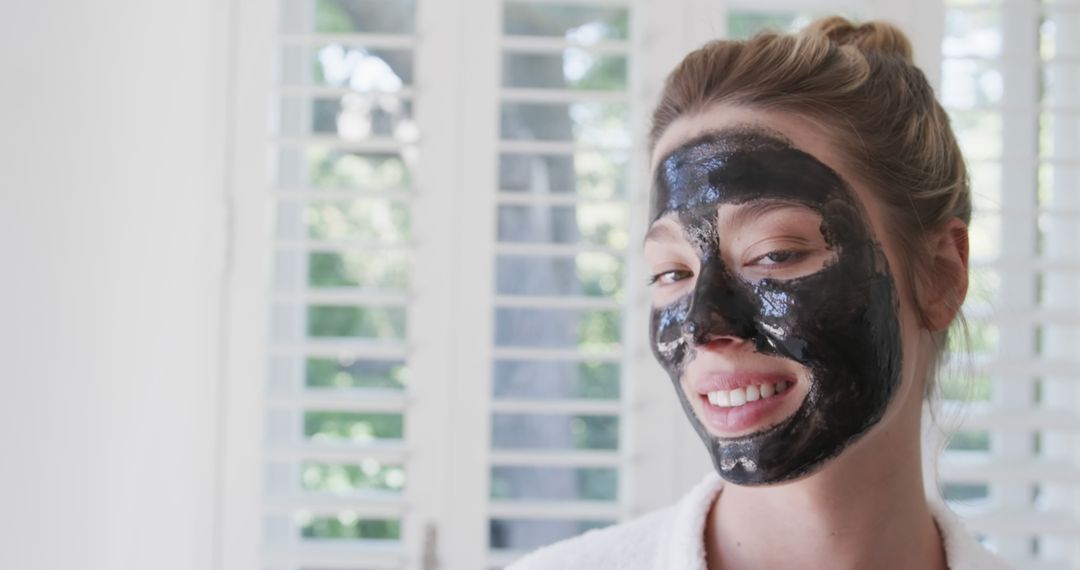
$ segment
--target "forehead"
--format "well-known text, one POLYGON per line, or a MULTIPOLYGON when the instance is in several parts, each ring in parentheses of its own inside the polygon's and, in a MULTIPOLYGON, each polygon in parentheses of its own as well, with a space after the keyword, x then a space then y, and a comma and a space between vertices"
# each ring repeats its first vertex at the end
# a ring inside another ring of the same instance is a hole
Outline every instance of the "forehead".
POLYGON ((809 154, 834 169, 844 173, 842 157, 829 139, 827 129, 819 123, 803 115, 781 110, 773 110, 723 103, 712 105, 696 113, 683 115, 672 121, 656 142, 651 158, 651 170, 655 171, 659 161, 684 144, 707 133, 728 131, 761 133, 786 142, 791 146, 809 154))
POLYGON ((740 126, 719 130, 703 132, 672 151, 656 165, 652 199, 652 221, 670 211, 687 211, 729 203, 739 204, 753 201, 772 200, 800 203, 816 209, 833 200, 852 202, 852 195, 843 179, 832 169, 813 156, 795 147, 784 135, 768 129, 740 126))

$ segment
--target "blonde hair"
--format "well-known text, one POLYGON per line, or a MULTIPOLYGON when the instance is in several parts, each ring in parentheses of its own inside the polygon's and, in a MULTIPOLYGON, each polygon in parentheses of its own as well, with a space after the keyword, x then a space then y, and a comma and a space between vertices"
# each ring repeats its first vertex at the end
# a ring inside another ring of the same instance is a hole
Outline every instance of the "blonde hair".
MULTIPOLYGON (((970 223, 971 201, 965 163, 946 114, 922 71, 914 65, 910 41, 900 29, 886 22, 871 21, 860 24, 835 16, 814 21, 796 34, 763 32, 745 41, 715 40, 692 52, 669 75, 654 113, 649 138, 650 154, 664 131, 679 117, 701 112, 718 103, 798 113, 824 126, 852 170, 884 205, 893 237, 898 245, 908 283, 932 283, 934 275, 928 263, 930 236, 954 218, 970 223)), ((935 335, 939 358, 946 341, 946 332, 935 335)))

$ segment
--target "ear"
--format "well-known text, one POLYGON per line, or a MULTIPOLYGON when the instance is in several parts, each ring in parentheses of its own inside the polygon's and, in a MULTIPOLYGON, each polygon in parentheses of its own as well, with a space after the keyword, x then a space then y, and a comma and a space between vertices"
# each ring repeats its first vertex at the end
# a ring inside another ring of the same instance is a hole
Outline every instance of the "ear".
POLYGON ((968 285, 969 252, 968 227, 963 221, 953 217, 932 239, 929 249, 931 257, 927 277, 921 288, 924 294, 920 296, 922 308, 926 326, 934 332, 946 329, 956 317, 966 296, 968 285))

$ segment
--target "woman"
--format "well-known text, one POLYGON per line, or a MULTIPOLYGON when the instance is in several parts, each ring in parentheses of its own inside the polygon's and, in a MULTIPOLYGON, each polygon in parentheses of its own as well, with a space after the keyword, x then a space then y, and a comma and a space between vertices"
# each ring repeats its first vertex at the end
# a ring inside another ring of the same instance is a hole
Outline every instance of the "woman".
POLYGON ((655 355, 669 374, 686 413, 711 455, 716 471, 673 507, 539 550, 511 568, 657 568, 672 569, 793 568, 1001 568, 1002 563, 982 548, 941 504, 928 502, 922 483, 920 431, 923 398, 932 391, 935 370, 967 289, 969 197, 964 163, 945 114, 922 73, 913 65, 910 44, 901 31, 885 23, 856 24, 835 16, 814 23, 797 35, 762 34, 745 42, 715 41, 690 54, 670 75, 654 115, 650 143, 653 178, 650 224, 644 247, 654 289, 650 336, 655 355))

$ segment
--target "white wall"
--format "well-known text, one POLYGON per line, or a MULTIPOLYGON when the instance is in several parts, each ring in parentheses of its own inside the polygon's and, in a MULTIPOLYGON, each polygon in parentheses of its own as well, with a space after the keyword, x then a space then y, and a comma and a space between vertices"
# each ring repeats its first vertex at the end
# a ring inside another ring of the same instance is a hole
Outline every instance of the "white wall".
POLYGON ((222 257, 227 1, 70 0, 6 3, 0 17, 0 568, 97 570, 211 568, 212 562, 219 266, 222 257))

